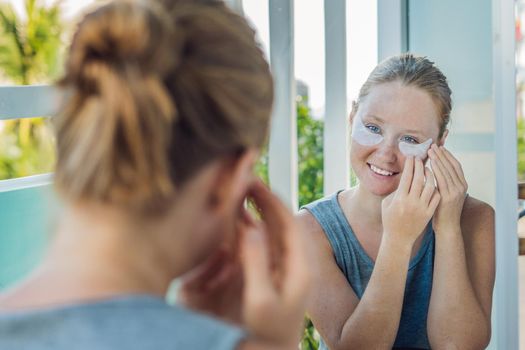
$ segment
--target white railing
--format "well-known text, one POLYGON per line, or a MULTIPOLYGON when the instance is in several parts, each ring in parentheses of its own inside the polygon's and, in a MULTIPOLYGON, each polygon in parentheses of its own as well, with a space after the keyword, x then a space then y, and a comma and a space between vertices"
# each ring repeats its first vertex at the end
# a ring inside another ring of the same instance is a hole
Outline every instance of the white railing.
POLYGON ((517 139, 516 114, 515 35, 515 19, 514 8, 515 4, 513 0, 492 0, 493 53, 493 79, 495 126, 496 180, 496 196, 495 200, 496 214, 496 284, 494 296, 493 321, 493 336, 490 349, 519 349, 519 318, 518 253, 517 222, 517 139))
POLYGON ((348 133, 347 79, 346 30, 346 0, 324 0, 325 42, 325 99, 324 138, 324 194, 328 195, 348 186, 350 173, 349 160, 348 133))
POLYGON ((269 145, 269 157, 268 168, 270 185, 291 208, 297 209, 298 178, 297 167, 297 138, 296 115, 296 93, 294 69, 294 0, 269 0, 270 43, 270 58, 275 84, 275 95, 269 145))
MULTIPOLYGON (((33 85, 31 86, 0 86, 0 121, 7 120, 48 116, 52 115, 56 110, 58 103, 59 95, 53 87, 46 85, 33 85)), ((52 180, 52 174, 42 174, 31 176, 6 180, 0 180, 0 192, 4 192, 9 191, 46 185, 50 184, 52 180)))
POLYGON ((46 85, 33 85, 29 86, 0 86, 0 120, 16 119, 38 117, 52 115, 55 111, 59 98, 55 89, 46 85))

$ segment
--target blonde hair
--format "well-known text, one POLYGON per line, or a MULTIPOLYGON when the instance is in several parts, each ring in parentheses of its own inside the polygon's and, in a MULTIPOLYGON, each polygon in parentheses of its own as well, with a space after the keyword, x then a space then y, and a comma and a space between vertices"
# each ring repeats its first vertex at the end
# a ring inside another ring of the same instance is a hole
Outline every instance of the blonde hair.
POLYGON ((432 98, 437 108, 440 119, 439 139, 442 137, 450 120, 450 115, 452 107, 451 94, 452 93, 445 76, 435 64, 426 57, 418 56, 410 53, 406 53, 396 56, 390 57, 378 64, 370 74, 360 90, 358 98, 353 104, 352 109, 352 115, 356 113, 360 102, 368 95, 374 86, 384 83, 398 81, 407 86, 413 86, 421 89, 429 94, 432 98))
POLYGON ((106 5, 87 15, 79 25, 71 46, 65 74, 59 85, 68 94, 61 113, 55 117, 58 154, 55 183, 60 193, 70 200, 87 200, 113 204, 142 211, 159 211, 166 202, 173 199, 176 189, 206 164, 214 159, 239 152, 250 147, 261 147, 266 139, 273 96, 273 85, 268 65, 254 37, 255 33, 242 18, 231 11, 219 1, 166 1, 162 3, 119 0, 106 5))

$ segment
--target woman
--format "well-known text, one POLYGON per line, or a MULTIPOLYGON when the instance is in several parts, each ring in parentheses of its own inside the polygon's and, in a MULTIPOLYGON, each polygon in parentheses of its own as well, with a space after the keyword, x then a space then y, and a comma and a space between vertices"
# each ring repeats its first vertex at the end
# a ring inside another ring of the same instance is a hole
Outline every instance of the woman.
POLYGON ((445 77, 430 60, 410 54, 404 54, 384 61, 375 68, 363 86, 350 116, 352 128, 351 164, 359 181, 358 185, 308 205, 299 214, 299 221, 318 248, 315 257, 319 267, 314 280, 314 295, 308 311, 326 346, 332 349, 388 349, 392 348, 477 349, 486 347, 490 339, 492 294, 495 270, 494 254, 494 212, 490 206, 467 195, 467 185, 460 164, 444 146, 451 108, 451 93, 445 77), (432 171, 424 166, 428 162, 432 171))
POLYGON ((0 296, 0 348, 5 349, 296 349, 305 308, 309 277, 301 241, 290 213, 253 175, 252 168, 267 134, 273 95, 272 81, 267 63, 246 21, 217 1, 166 1, 162 3, 119 0, 105 5, 84 18, 74 36, 64 77, 59 86, 65 93, 61 113, 56 118, 58 159, 54 181, 64 205, 49 253, 39 268, 26 280, 0 296), (171 280, 186 275, 183 285, 186 307, 166 305, 164 299, 171 280), (251 198, 260 211, 262 222, 255 219, 244 208, 245 197, 251 198))

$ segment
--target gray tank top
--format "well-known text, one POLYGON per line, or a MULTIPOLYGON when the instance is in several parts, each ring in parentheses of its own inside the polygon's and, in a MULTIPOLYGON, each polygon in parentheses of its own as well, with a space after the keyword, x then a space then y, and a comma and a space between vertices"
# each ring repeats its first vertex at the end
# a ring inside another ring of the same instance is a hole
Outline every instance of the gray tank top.
MULTIPOLYGON (((410 261, 399 328, 393 348, 430 349, 427 334, 427 316, 432 286, 434 251, 434 234, 430 223, 424 235, 421 247, 415 256, 410 261)), ((351 228, 337 200, 339 191, 333 195, 313 202, 303 207, 311 213, 323 229, 330 243, 338 266, 344 274, 348 282, 356 294, 358 298, 362 297, 372 273, 374 262, 366 253, 351 228)), ((328 349, 321 338, 321 349, 328 349)))

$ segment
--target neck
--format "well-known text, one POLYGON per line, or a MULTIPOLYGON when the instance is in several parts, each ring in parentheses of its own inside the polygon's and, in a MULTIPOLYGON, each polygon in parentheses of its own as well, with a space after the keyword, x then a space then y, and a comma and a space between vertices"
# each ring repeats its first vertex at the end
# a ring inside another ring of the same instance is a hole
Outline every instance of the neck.
MULTIPOLYGON (((146 225, 116 209, 97 206, 72 206, 64 210, 52 247, 40 270, 41 274, 55 281, 74 294, 90 297, 105 296, 113 294, 126 294, 145 293, 159 295, 165 294, 172 279, 183 273, 185 262, 188 258, 177 240, 184 235, 176 233, 170 234, 170 245, 166 246, 163 238, 159 232, 166 231, 153 224, 146 225)), ((175 219, 177 231, 184 230, 186 223, 180 218, 175 219)))
POLYGON ((382 208, 381 206, 382 200, 386 197, 382 196, 378 196, 368 191, 358 184, 350 193, 347 199, 346 199, 349 212, 353 213, 361 218, 360 221, 366 220, 369 224, 382 225, 382 208))

